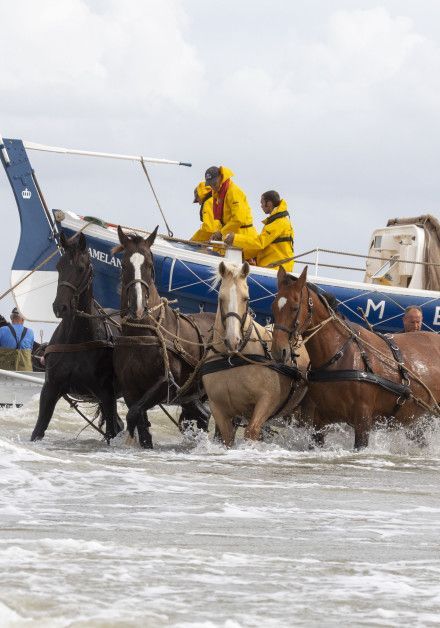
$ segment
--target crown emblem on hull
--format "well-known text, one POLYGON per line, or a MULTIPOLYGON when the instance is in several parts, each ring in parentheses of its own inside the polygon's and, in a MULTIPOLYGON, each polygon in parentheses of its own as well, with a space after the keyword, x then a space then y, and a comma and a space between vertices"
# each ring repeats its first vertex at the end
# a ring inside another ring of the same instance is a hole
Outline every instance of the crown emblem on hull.
POLYGON ((28 199, 30 199, 32 194, 30 190, 26 187, 21 193, 23 198, 27 200, 28 199))

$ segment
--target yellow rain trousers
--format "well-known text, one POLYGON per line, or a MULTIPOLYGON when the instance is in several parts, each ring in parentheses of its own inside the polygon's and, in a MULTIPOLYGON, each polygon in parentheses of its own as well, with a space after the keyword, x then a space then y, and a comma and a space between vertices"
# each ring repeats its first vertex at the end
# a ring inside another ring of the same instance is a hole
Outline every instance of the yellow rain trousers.
MULTIPOLYGON (((224 200, 223 210, 221 222, 222 226, 219 230, 224 237, 227 233, 241 234, 249 238, 253 238, 257 236, 257 232, 253 224, 252 210, 249 205, 245 194, 234 182, 230 181, 224 200)), ((224 166, 220 166, 221 178, 221 185, 235 174, 232 171, 224 166)), ((218 193, 213 191, 213 199, 218 200, 218 193)))
MULTIPOLYGON (((274 209, 268 217, 263 222, 264 226, 260 235, 250 239, 247 235, 239 233, 235 235, 233 245, 243 249, 245 259, 256 258, 258 266, 264 267, 287 258, 293 257, 293 241, 294 233, 287 209, 287 204, 285 200, 281 200, 280 205, 274 209)), ((294 260, 281 264, 288 272, 293 271, 294 260)), ((274 268, 279 268, 275 264, 274 268)))

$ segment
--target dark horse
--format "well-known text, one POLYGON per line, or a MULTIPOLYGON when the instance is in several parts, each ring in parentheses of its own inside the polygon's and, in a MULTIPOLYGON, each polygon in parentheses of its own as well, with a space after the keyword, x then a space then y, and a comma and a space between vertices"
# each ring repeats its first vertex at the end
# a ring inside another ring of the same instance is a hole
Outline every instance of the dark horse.
POLYGON ((165 403, 175 397, 178 390, 188 382, 188 386, 176 403, 182 406, 184 415, 188 418, 197 420, 197 426, 206 428, 209 415, 201 403, 197 384, 190 384, 189 380, 204 352, 204 346, 212 332, 215 315, 206 313, 185 316, 172 308, 160 298, 154 283, 153 257, 150 249, 156 237, 157 229, 146 239, 136 235, 127 235, 118 227, 120 246, 113 251, 123 251, 122 264, 121 312, 128 315, 122 322, 122 334, 115 343, 114 366, 119 385, 129 410, 127 417, 127 427, 132 437, 137 426, 140 445, 145 448, 152 448, 147 411, 159 403, 165 403))
POLYGON ((367 446, 371 427, 380 419, 392 419, 392 425, 408 426, 425 413, 439 413, 440 387, 440 335, 429 332, 415 332, 398 334, 392 337, 372 332, 355 324, 349 324, 331 309, 325 298, 318 294, 316 288, 306 281, 307 267, 298 279, 290 275, 281 267, 278 273, 278 292, 272 307, 274 322, 272 351, 275 359, 284 362, 290 361, 293 347, 301 335, 306 341, 310 359, 309 388, 306 401, 315 405, 317 416, 313 421, 315 428, 320 429, 331 422, 345 422, 355 429, 355 449, 367 446))
POLYGON ((123 427, 117 415, 113 367, 113 347, 112 334, 117 333, 101 315, 94 302, 92 288, 93 269, 83 233, 68 240, 61 232, 60 240, 64 252, 57 265, 59 275, 57 293, 53 306, 54 314, 62 319, 51 339, 45 353, 45 382, 40 395, 39 416, 31 437, 32 441, 43 438, 53 414, 57 402, 64 395, 69 394, 90 400, 98 401, 101 415, 106 424, 106 436, 107 440, 115 436, 123 427))

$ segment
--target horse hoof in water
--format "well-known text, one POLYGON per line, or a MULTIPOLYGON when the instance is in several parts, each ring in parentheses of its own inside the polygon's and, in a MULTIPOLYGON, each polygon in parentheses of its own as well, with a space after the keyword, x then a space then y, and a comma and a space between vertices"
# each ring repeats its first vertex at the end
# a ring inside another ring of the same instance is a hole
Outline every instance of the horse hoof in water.
POLYGON ((42 440, 44 437, 44 433, 42 434, 37 433, 33 432, 31 436, 30 441, 33 442, 40 440, 42 440))

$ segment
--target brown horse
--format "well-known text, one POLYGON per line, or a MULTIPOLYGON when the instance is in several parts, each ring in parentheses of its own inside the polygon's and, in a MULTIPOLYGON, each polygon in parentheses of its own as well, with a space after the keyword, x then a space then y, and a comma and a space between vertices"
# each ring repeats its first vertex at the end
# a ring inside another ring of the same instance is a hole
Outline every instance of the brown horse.
MULTIPOLYGON (((236 430, 235 417, 242 417, 248 421, 244 434, 247 439, 260 440, 262 426, 270 417, 288 414, 290 409, 298 404, 305 392, 305 387, 296 386, 296 370, 283 369, 275 370, 270 354, 272 338, 271 332, 254 321, 249 310, 249 291, 246 278, 249 272, 249 266, 247 262, 239 266, 222 261, 219 266, 219 275, 217 279, 221 282, 212 346, 202 370, 204 387, 207 392, 212 413, 224 444, 229 447, 233 444, 236 430)), ((304 362, 308 363, 308 358, 304 355, 304 362)))
MULTIPOLYGON (((188 382, 204 352, 204 346, 211 334, 214 321, 214 314, 205 313, 186 316, 173 309, 159 296, 154 281, 153 257, 150 249, 156 237, 157 229, 146 239, 140 236, 126 234, 118 227, 120 245, 115 251, 122 251, 121 313, 128 315, 122 321, 122 335, 117 339, 114 354, 114 368, 121 392, 129 409, 127 416, 127 427, 132 438, 137 427, 140 445, 145 448, 152 448, 147 411, 159 403, 166 403, 176 397, 180 389, 188 382)), ((197 421, 198 426, 207 429, 209 414, 200 401, 201 394, 196 383, 188 386, 176 403, 181 405, 185 416, 197 421)))
POLYGON ((317 289, 306 281, 307 267, 298 279, 290 275, 281 267, 278 272, 278 291, 272 307, 275 322, 272 348, 274 357, 283 362, 289 362, 292 348, 301 334, 305 340, 310 360, 308 403, 315 404, 319 419, 314 419, 315 428, 319 429, 332 422, 345 422, 355 429, 355 449, 367 446, 371 428, 380 419, 393 419, 392 424, 408 426, 427 412, 439 413, 440 387, 440 336, 430 332, 415 332, 398 334, 392 337, 380 335, 353 324, 349 324, 330 308, 325 298, 318 294, 317 289))

